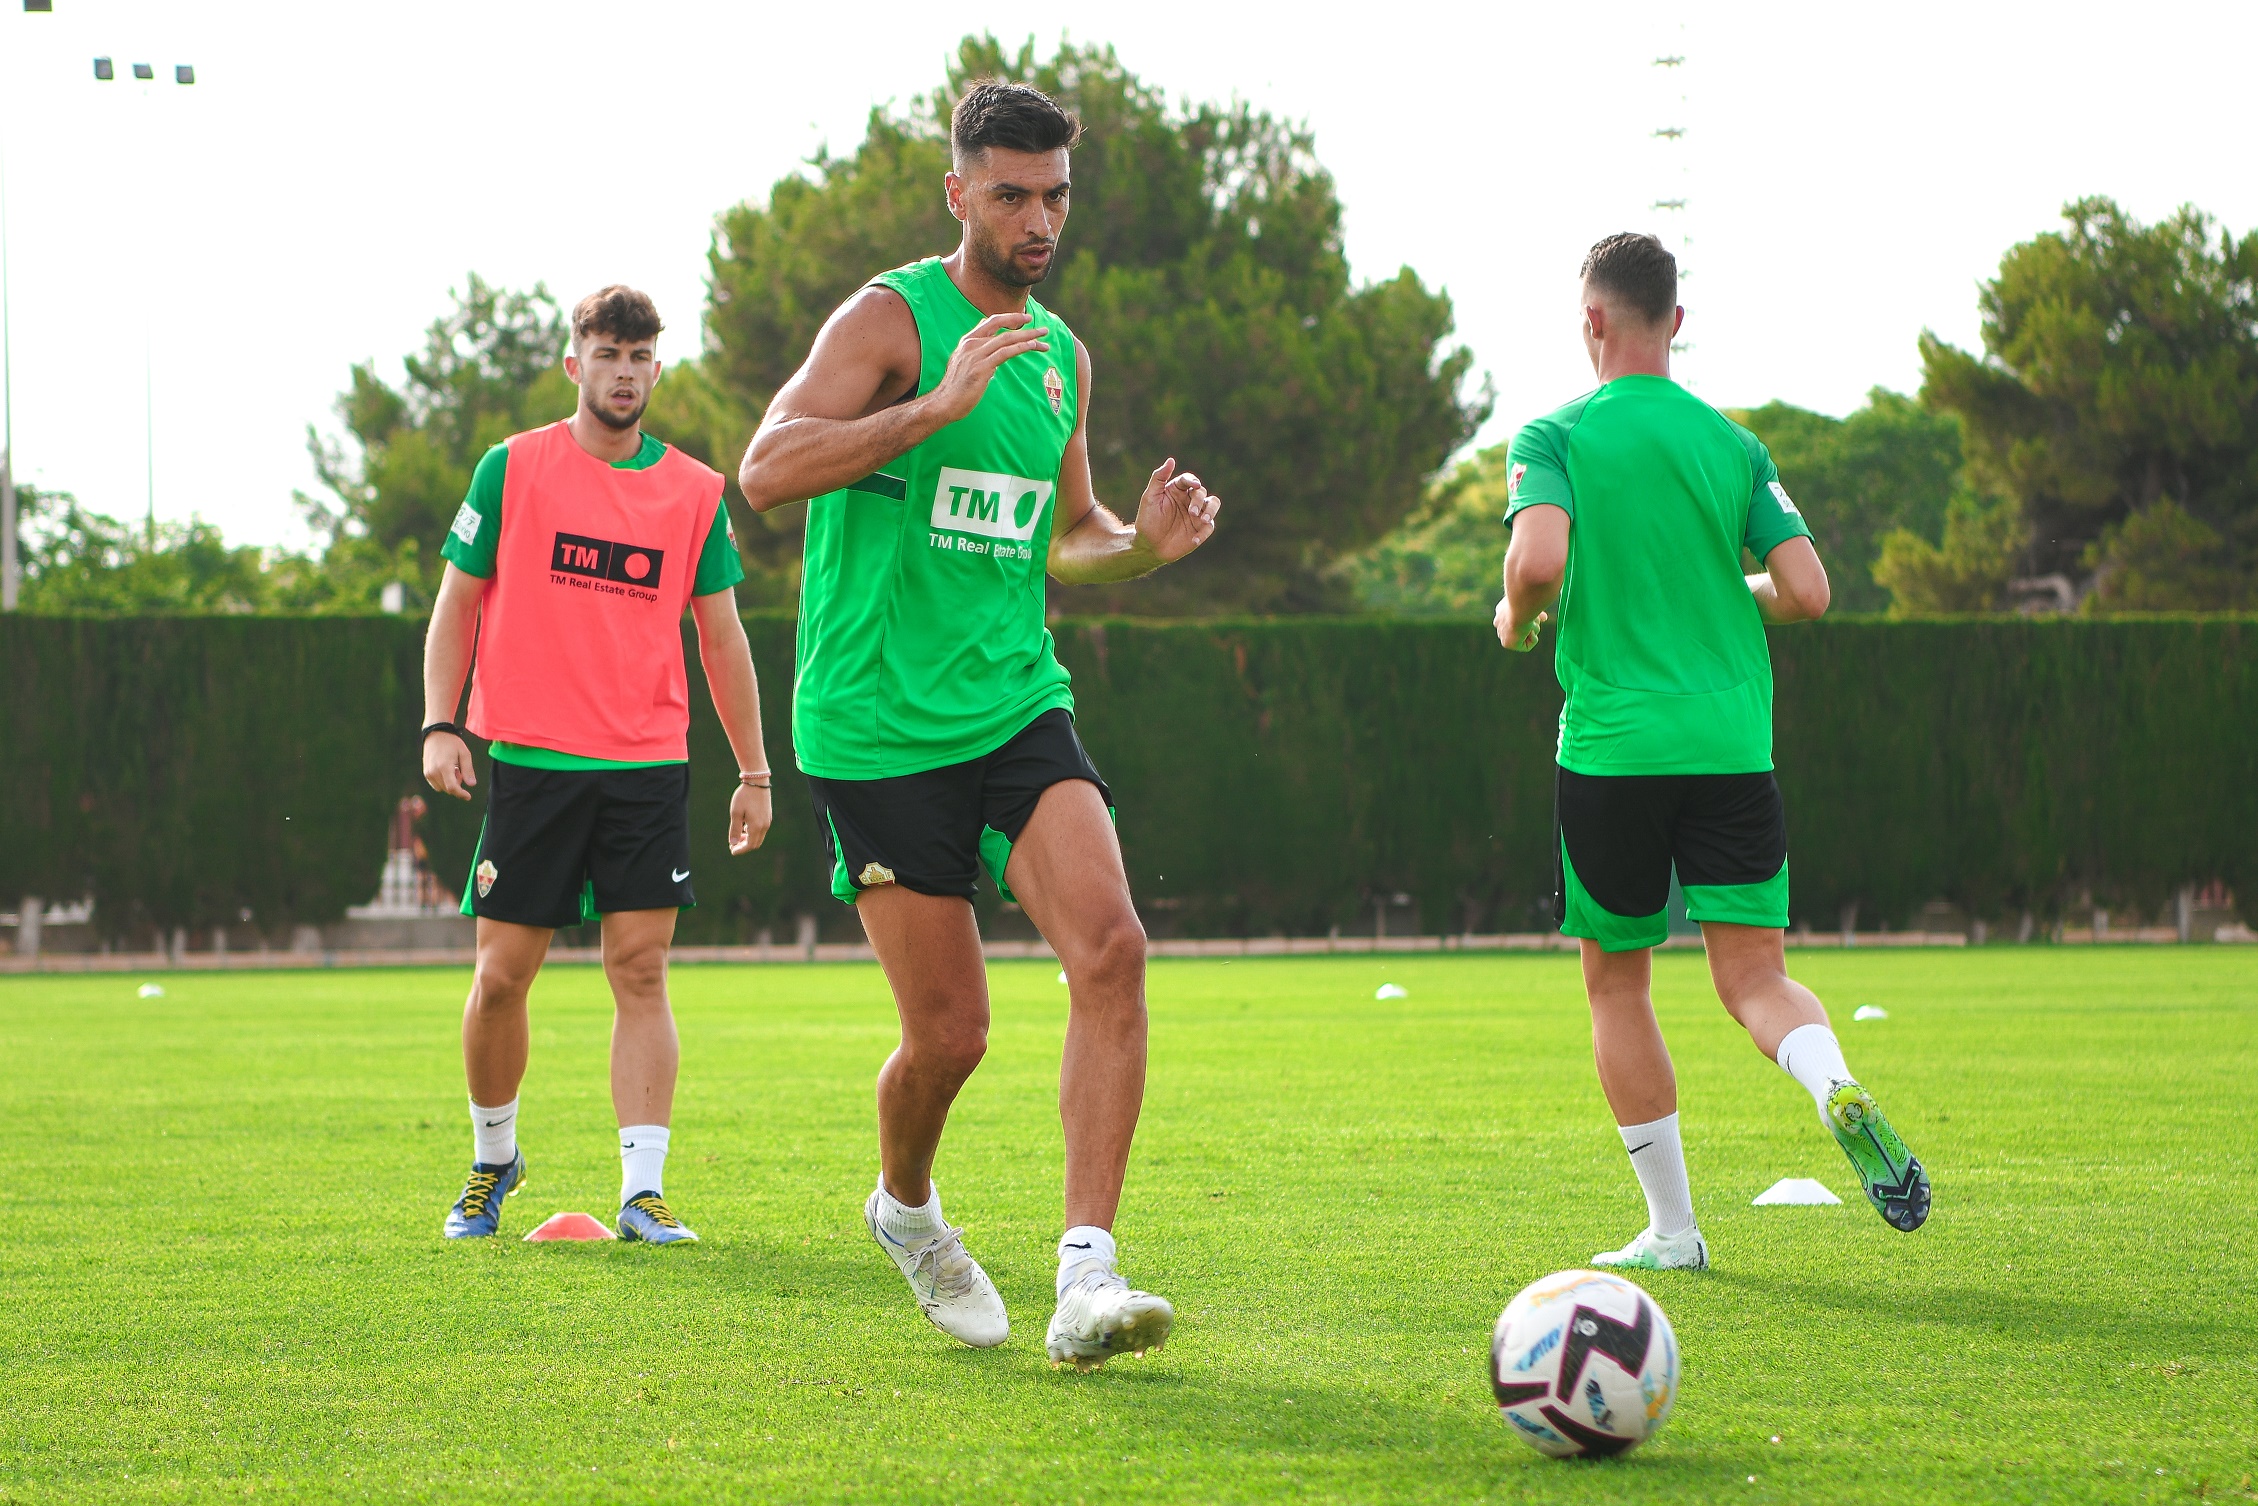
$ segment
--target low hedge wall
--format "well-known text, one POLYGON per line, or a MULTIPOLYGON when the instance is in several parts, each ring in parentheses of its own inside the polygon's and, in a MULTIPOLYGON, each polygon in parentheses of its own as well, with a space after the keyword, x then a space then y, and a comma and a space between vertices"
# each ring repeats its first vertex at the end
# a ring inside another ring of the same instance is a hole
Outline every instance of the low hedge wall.
MULTIPOLYGON (((1156 924, 1185 935, 1366 931, 1389 900, 1390 930, 1526 929, 1540 925, 1550 890, 1550 758, 1559 698, 1548 657, 1503 654, 1484 624, 1292 618, 1209 622, 1070 621, 1055 627, 1062 657, 1075 676, 1083 737, 1115 790, 1134 889, 1156 924)), ((1853 903, 1872 925, 1943 897, 1980 914, 2053 910, 2085 894, 2154 909, 2182 882, 2250 883, 2258 840, 2258 619, 1842 621, 1774 631, 1780 777, 1788 801, 1798 917, 1826 929, 1853 903)), ((1 619, 0 895, 94 896, 98 925, 117 936, 252 917, 269 930, 332 919, 375 893, 391 804, 417 783, 421 623, 394 618, 17 618, 1 619)), ((790 617, 748 616, 777 772, 777 830, 761 853, 732 861, 721 850, 733 762, 702 688, 694 682, 692 818, 701 906, 684 917, 685 940, 736 940, 832 907, 803 782, 789 768, 790 617)), ((423 828, 436 867, 452 882, 468 867, 479 811, 435 798, 423 828)))

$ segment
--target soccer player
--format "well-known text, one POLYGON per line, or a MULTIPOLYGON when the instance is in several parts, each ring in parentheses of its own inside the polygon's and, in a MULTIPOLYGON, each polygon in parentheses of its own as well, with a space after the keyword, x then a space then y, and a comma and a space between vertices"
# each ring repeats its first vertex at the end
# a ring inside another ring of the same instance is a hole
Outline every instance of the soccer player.
POLYGON ((680 907, 694 903, 686 809, 688 696, 679 625, 686 607, 696 622, 706 680, 740 768, 726 833, 733 855, 759 846, 772 821, 754 666, 732 591, 744 572, 726 522, 720 474, 641 431, 640 420, 661 369, 654 346, 662 324, 648 296, 615 284, 576 305, 565 370, 580 390, 572 417, 497 443, 482 459, 441 551, 446 563, 427 638, 422 768, 431 788, 467 801, 476 779, 470 754, 452 721, 477 646, 468 728, 491 741, 492 785, 463 909, 477 917, 476 967, 462 1025, 475 1163, 442 1231, 451 1239, 497 1233, 504 1199, 524 1187, 528 1165, 516 1139, 519 1089, 529 1054, 527 996, 555 930, 601 916, 603 965, 616 1003, 610 1074, 623 1169, 618 1235, 658 1244, 696 1240, 665 1203, 663 1180, 680 1049, 666 994, 667 955, 680 907))
POLYGON ((761 511, 809 498, 792 736, 800 766, 809 776, 837 899, 855 906, 897 999, 902 1037, 877 1078, 880 1178, 866 1205, 866 1222, 936 1327, 972 1346, 1001 1344, 1010 1327, 1002 1298, 946 1219, 929 1174, 952 1100, 984 1054, 989 1011, 980 938, 969 901, 981 869, 1030 916, 1060 957, 1071 991, 1059 1097, 1065 1144, 1064 1224, 1047 1349, 1052 1361, 1090 1369, 1114 1353, 1159 1347, 1173 1322, 1171 1305, 1123 1280, 1112 1233, 1146 1072, 1145 947, 1111 820, 1112 796, 1075 734, 1072 691, 1044 623, 1046 578, 1095 583, 1138 577, 1191 552, 1211 535, 1220 501, 1170 459, 1153 472, 1130 525, 1094 497, 1086 430, 1091 354, 1029 291, 1052 270, 1069 204, 1069 155, 1080 125, 1051 99, 1027 85, 983 80, 968 88, 954 109, 947 204, 964 229, 955 251, 880 274, 833 313, 803 366, 771 402, 739 470, 746 498, 761 511))
POLYGON ((1557 615, 1556 670, 1564 692, 1556 769, 1556 917, 1564 934, 1579 938, 1600 1080, 1649 1205, 1649 1226, 1622 1249, 1593 1257, 1599 1267, 1705 1268, 1709 1256, 1694 1216, 1680 1140, 1673 1067, 1650 1004, 1651 948, 1664 940, 1673 866, 1703 939, 1719 999, 1760 1049, 1805 1087, 1883 1219, 1904 1232, 1917 1228, 1929 1213, 1929 1179, 1848 1068, 1819 999, 1785 973, 1783 945, 1789 898, 1784 808, 1772 770, 1772 678, 1763 626, 1817 619, 1829 604, 1829 584, 1806 527, 1760 441, 1669 379, 1671 343, 1682 322, 1675 258, 1654 236, 1623 233, 1599 242, 1582 265, 1583 340, 1601 386, 1518 432, 1509 449, 1508 519, 1512 532, 1495 626, 1507 649, 1532 650, 1548 617, 1557 615), (1764 572, 1743 576, 1744 547, 1764 572))

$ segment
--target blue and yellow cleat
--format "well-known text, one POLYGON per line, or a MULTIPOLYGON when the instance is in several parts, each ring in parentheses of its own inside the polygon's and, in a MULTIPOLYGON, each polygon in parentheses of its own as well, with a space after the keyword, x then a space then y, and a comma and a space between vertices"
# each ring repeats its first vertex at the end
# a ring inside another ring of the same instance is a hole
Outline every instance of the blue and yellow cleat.
POLYGON ((1835 1083, 1824 1109, 1825 1122, 1860 1177, 1863 1191, 1885 1221, 1902 1232, 1911 1232, 1925 1223, 1931 1208, 1931 1185, 1923 1167, 1897 1135, 1868 1092, 1854 1080, 1835 1083))
POLYGON ((443 1227, 444 1237, 451 1239, 492 1236, 499 1231, 502 1200, 523 1189, 529 1169, 522 1148, 507 1166, 474 1163, 463 1193, 448 1214, 443 1227))
POLYGON ((698 1236, 682 1224, 671 1211, 660 1194, 646 1191, 631 1196, 622 1207, 618 1216, 617 1233, 623 1241, 637 1241, 661 1245, 679 1242, 698 1242, 698 1236))

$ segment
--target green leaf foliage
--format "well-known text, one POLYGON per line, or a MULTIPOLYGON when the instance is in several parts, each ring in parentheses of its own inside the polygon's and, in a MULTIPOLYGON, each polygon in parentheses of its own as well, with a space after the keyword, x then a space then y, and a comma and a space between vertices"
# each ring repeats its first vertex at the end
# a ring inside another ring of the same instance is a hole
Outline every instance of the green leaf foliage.
POLYGON ((281 580, 269 573, 264 553, 256 547, 228 547, 216 527, 200 520, 157 523, 152 534, 145 522, 125 522, 83 507, 69 493, 42 493, 28 486, 17 486, 22 577, 20 610, 36 614, 212 613, 239 614, 272 609, 281 580))
POLYGON ((1489 618, 1502 592, 1502 561, 1510 536, 1505 523, 1507 446, 1501 443, 1462 461, 1431 488, 1427 505, 1386 538, 1342 562, 1338 568, 1364 610, 1397 616, 1489 618))
MULTIPOLYGON (((1198 554, 1154 579, 1124 587, 1052 587, 1061 608, 1165 613, 1302 609, 1345 602, 1347 587, 1325 567, 1386 533, 1420 504, 1427 479, 1487 416, 1488 397, 1462 394, 1472 355, 1450 346, 1451 304, 1410 272, 1354 287, 1341 247, 1340 204, 1307 131, 1242 104, 1174 109, 1105 48, 1068 45, 1041 61, 1030 44, 1009 54, 992 38, 967 38, 942 88, 901 115, 876 110, 852 156, 818 155, 808 176, 781 180, 763 204, 745 203, 721 215, 713 254, 707 361, 713 380, 755 417, 800 362, 831 310, 880 270, 954 249, 960 233, 943 200, 949 108, 970 80, 997 75, 1027 81, 1055 95, 1086 122, 1058 270, 1036 293, 1081 337, 1092 355, 1091 460, 1100 499, 1130 516, 1153 467, 1173 455, 1226 500, 1225 524, 1198 554)), ((746 552, 778 569, 795 569, 802 510, 784 509, 743 531, 746 552)))
POLYGON ((1879 586, 1890 593, 1889 615, 1901 617, 2002 612, 2011 606, 2010 589, 2027 530, 2019 508, 2013 502, 1984 499, 1965 489, 1955 493, 1947 504, 1940 540, 1934 543, 1909 528, 1897 528, 1882 537, 1871 574, 1879 586))
MULTIPOLYGON (((1539 930, 1550 924, 1553 750, 1560 695, 1545 655, 1505 655, 1484 623, 1304 618, 1173 623, 1080 619, 1057 626, 1060 653, 1075 677, 1080 731, 1113 789, 1132 889, 1155 931, 1199 936, 1370 930, 1375 897, 1409 894, 1390 931, 1539 930)), ((1819 623, 1770 633, 1778 681, 1776 758, 1789 816, 1797 920, 1831 930, 1843 905, 1895 925, 1938 897, 1985 916, 2062 908, 2083 893, 2152 911, 2182 882, 2258 883, 2258 741, 2258 619, 2225 617, 1819 623)), ((108 932, 231 919, 248 907, 263 925, 329 920, 375 894, 392 803, 415 787, 421 624, 397 618, 33 618, 0 620, 0 894, 92 895, 108 932)), ((690 831, 700 905, 681 918, 685 942, 742 941, 808 912, 846 936, 854 923, 831 897, 803 778, 778 759, 775 833, 756 855, 728 859, 722 838, 734 764, 703 685, 692 684, 690 831)), ((790 706, 793 620, 772 613, 748 617, 768 724, 780 738, 790 706)), ((437 872, 454 884, 467 873, 483 804, 433 800, 422 829, 437 872)))
POLYGON ((1875 387, 1864 406, 1840 420, 1779 401, 1729 414, 1763 440, 1812 532, 1832 585, 1834 610, 1847 613, 1877 612, 1889 606, 1889 594, 1873 575, 1885 536, 1905 529, 1925 539, 1938 537, 1962 469, 1960 426, 1955 415, 1932 413, 1906 396, 1875 387))
POLYGON ((2096 571, 2094 590, 2084 603, 2088 611, 2228 610, 2246 603, 2252 594, 2251 578, 2237 565, 2226 539, 2171 498, 2165 498, 2113 525, 2086 552, 2085 563, 2096 571))
POLYGON ((570 335, 564 314, 542 285, 526 293, 496 289, 472 272, 450 311, 428 329, 423 350, 405 360, 405 385, 396 390, 378 375, 373 363, 357 364, 336 409, 355 452, 309 428, 308 439, 318 476, 335 501, 300 496, 301 507, 330 540, 327 556, 357 582, 403 578, 428 602, 443 565, 438 549, 485 451, 508 436, 572 414, 577 396, 560 365, 570 335))
POLYGON ((2156 555, 2141 570, 2143 599, 2193 607, 2218 596, 2217 570, 2247 572, 2258 549, 2258 235, 2237 239, 2190 205, 2152 226, 2139 223, 2108 198, 2087 198, 2065 207, 2066 227, 2012 247, 1981 295, 1983 354, 1971 354, 1923 334, 1924 403, 1963 420, 1972 481, 1981 489, 2015 499, 2029 528, 2022 550, 2031 575, 2099 567, 2112 545, 2088 561, 2086 552, 2133 515, 2169 499, 2220 540, 2220 557, 2174 548, 2192 574, 2170 577, 2156 555))
MULTIPOLYGON (((1890 595, 1873 574, 1885 535, 1905 529, 1921 544, 1939 533, 1961 471, 1959 423, 1951 414, 1932 414, 1905 396, 1876 388, 1865 405, 1842 420, 1780 402, 1729 414, 1764 440, 1811 528, 1833 584, 1835 608, 1844 613, 1880 611, 1889 605, 1890 595)), ((1466 460, 1433 486, 1426 506, 1387 537, 1341 566, 1363 608, 1389 613, 1488 617, 1500 594, 1501 557, 1510 538, 1501 521, 1506 509, 1506 445, 1498 444, 1466 460)))

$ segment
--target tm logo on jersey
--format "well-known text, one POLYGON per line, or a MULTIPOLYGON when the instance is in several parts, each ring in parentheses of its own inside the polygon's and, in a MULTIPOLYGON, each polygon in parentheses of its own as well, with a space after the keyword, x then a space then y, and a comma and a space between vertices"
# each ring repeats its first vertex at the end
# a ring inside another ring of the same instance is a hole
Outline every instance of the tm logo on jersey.
POLYGON ((935 547, 1007 557, 1032 558, 1030 541, 1053 496, 1054 482, 944 467, 940 471, 931 509, 929 542, 935 547))
POLYGON ((664 551, 653 548, 558 532, 553 543, 551 571, 566 584, 579 585, 596 582, 615 582, 628 588, 624 593, 615 586, 595 586, 600 592, 652 599, 661 578, 664 551))

